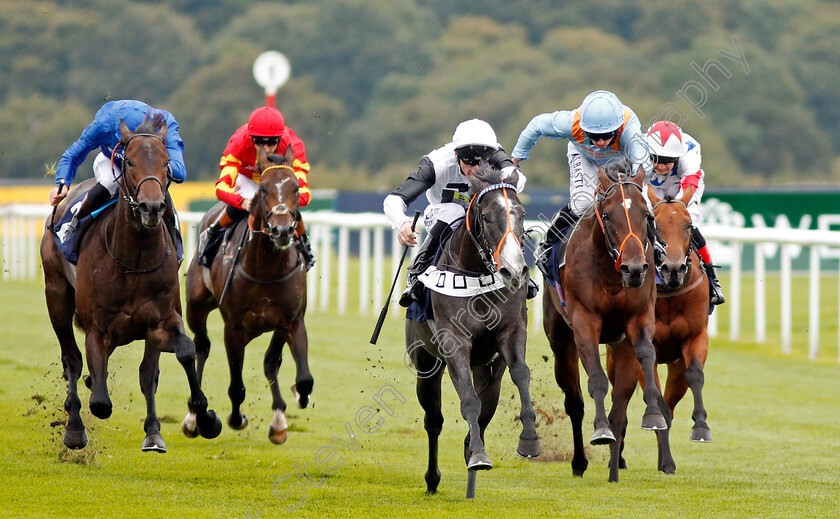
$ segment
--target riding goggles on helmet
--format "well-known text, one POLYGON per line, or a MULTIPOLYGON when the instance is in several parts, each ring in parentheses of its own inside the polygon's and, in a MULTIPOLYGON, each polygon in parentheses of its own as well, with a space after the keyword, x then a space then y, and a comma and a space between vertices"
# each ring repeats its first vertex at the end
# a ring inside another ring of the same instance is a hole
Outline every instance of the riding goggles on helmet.
POLYGON ((600 140, 611 140, 615 136, 615 132, 601 133, 595 133, 585 132, 586 135, 592 142, 600 140))
POLYGON ((489 160, 495 150, 492 148, 484 146, 477 146, 467 146, 457 149, 456 150, 456 154, 459 160, 463 161, 467 166, 477 166, 482 160, 486 162, 489 160))
POLYGON ((651 154, 651 161, 655 164, 672 164, 679 160, 675 157, 662 156, 651 154))
POLYGON ((279 142, 279 137, 272 137, 252 136, 252 140, 256 146, 263 146, 267 145, 270 146, 276 146, 279 142))

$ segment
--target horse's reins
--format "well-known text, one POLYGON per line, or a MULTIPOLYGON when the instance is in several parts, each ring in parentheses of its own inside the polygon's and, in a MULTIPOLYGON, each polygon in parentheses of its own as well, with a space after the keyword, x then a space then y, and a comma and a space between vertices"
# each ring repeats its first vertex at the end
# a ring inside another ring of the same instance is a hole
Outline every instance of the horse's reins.
POLYGON ((606 240, 609 250, 609 254, 615 261, 615 270, 620 272, 620 263, 624 248, 628 241, 631 237, 635 239, 643 250, 645 250, 644 244, 637 234, 633 230, 628 208, 626 203, 623 202, 627 199, 623 188, 624 184, 633 186, 642 191, 642 187, 631 181, 614 182, 604 193, 599 193, 599 199, 596 203, 595 212, 598 221, 606 240), (618 250, 613 246, 606 229, 600 213, 599 202, 607 198, 611 190, 617 186, 620 190, 622 198, 622 203, 627 221, 629 232, 622 242, 618 250))
POLYGON ((503 244, 508 234, 512 235, 517 244, 521 247, 521 243, 515 233, 513 232, 510 213, 510 203, 507 192, 508 189, 516 190, 516 187, 508 183, 501 183, 488 186, 483 189, 471 199, 466 212, 466 221, 467 233, 470 237, 475 245, 484 264, 491 273, 498 271, 501 266, 500 256, 503 244), (503 234, 494 250, 488 241, 484 229, 483 223, 480 217, 481 210, 479 205, 482 199, 487 193, 501 188, 505 201, 506 223, 506 230, 503 234), (483 245, 479 243, 472 231, 470 213, 474 202, 476 206, 479 216, 477 223, 478 228, 476 232, 478 238, 482 240, 483 245))

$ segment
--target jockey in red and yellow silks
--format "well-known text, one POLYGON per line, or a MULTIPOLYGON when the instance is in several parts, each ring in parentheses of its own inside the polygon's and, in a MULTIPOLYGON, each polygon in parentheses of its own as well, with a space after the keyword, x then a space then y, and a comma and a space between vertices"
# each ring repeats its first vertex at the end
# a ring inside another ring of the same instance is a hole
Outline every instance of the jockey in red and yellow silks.
MULTIPOLYGON (((238 128, 230 139, 223 153, 220 163, 221 174, 216 183, 216 195, 218 199, 241 210, 244 199, 235 188, 238 176, 242 175, 259 184, 261 174, 255 169, 256 155, 256 149, 247 124, 238 128)), ((304 144, 297 136, 292 129, 286 126, 280 138, 277 153, 282 154, 288 146, 292 147, 294 158, 293 165, 294 171, 300 185, 299 198, 300 207, 306 206, 312 200, 307 177, 310 167, 306 157, 304 144)))
MULTIPOLYGON (((229 141, 223 153, 220 163, 221 174, 216 183, 216 196, 228 206, 211 225, 201 233, 196 256, 198 264, 208 267, 212 259, 205 256, 206 248, 212 236, 218 231, 244 216, 250 211, 252 199, 259 189, 260 173, 256 168, 257 147, 262 148, 266 154, 283 153, 291 146, 293 155, 293 170, 299 184, 299 207, 305 206, 310 202, 311 196, 307 177, 310 167, 306 157, 304 144, 291 128, 287 127, 281 113, 273 107, 262 107, 253 111, 247 124, 238 128, 229 141)), ((315 260, 310 247, 302 220, 298 220, 296 232, 301 244, 300 248, 309 269, 314 264, 315 260)))

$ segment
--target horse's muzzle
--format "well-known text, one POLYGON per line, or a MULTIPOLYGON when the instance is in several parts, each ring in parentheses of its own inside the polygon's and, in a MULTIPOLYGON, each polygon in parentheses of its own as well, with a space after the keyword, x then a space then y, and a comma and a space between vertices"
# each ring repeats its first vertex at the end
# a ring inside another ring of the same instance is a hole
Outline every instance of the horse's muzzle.
POLYGON ((152 228, 156 227, 160 224, 162 216, 166 208, 165 201, 155 202, 149 202, 145 201, 139 203, 137 207, 140 215, 142 224, 147 228, 152 228))
POLYGON ((649 267, 649 266, 646 262, 638 265, 621 264, 620 269, 622 280, 622 286, 626 288, 635 288, 639 287, 644 283, 645 277, 649 267))
POLYGON ((669 289, 677 289, 684 283, 688 268, 685 262, 670 262, 666 261, 659 268, 660 273, 669 289))
POLYGON ((295 230, 295 226, 285 227, 281 227, 271 227, 269 230, 269 235, 274 245, 279 251, 289 247, 291 245, 295 230))

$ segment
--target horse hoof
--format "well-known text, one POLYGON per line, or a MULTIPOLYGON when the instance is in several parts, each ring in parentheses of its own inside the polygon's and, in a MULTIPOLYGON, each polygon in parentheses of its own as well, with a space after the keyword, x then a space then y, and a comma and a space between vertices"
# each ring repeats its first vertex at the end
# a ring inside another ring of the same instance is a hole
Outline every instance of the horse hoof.
POLYGON ((481 452, 472 455, 469 461, 467 466, 468 470, 472 471, 481 470, 489 470, 493 468, 493 466, 485 452, 481 452))
POLYGON ((287 439, 288 433, 287 429, 282 430, 278 430, 272 427, 270 427, 268 435, 269 439, 273 444, 280 445, 284 443, 287 439))
POLYGON ((676 468, 675 463, 671 462, 660 467, 659 470, 664 473, 670 475, 674 474, 676 470, 676 468))
POLYGON ((603 427, 594 431, 590 439, 590 443, 593 445, 609 445, 615 442, 616 439, 609 427, 603 427))
POLYGON ((641 428, 645 430, 651 430, 655 431, 660 430, 664 430, 669 429, 662 414, 657 412, 658 413, 645 413, 642 420, 641 428))
POLYGON ((93 415, 100 419, 106 419, 110 417, 112 413, 112 404, 108 401, 104 402, 90 401, 90 410, 93 415))
POLYGON ((88 444, 88 438, 86 434, 86 431, 83 427, 81 430, 75 431, 66 428, 63 438, 63 443, 70 449, 82 449, 88 444))
POLYGON ((712 440, 710 430, 709 428, 700 426, 694 426, 690 434, 690 441, 694 442, 705 443, 710 443, 712 440))
MULTIPOLYGON (((310 393, 308 391, 304 394, 300 393, 297 388, 297 384, 293 384, 291 387, 291 390, 295 397, 296 403, 298 408, 302 409, 307 407, 309 402, 310 393)), ((301 388, 302 390, 305 388, 301 388)), ((311 387, 310 390, 311 393, 311 387)))
POLYGON ((242 430, 248 425, 248 421, 247 417, 244 413, 240 414, 240 421, 238 425, 233 422, 233 415, 231 412, 227 419, 227 423, 232 429, 237 430, 242 430))
POLYGON ((222 427, 222 422, 214 410, 207 410, 207 418, 210 422, 209 425, 203 427, 199 426, 198 429, 200 435, 206 439, 212 439, 217 437, 221 433, 222 427))
POLYGON ((182 423, 181 429, 184 435, 189 438, 196 438, 198 435, 196 420, 196 416, 192 413, 188 413, 182 423))
POLYGON ((141 450, 144 452, 156 452, 163 453, 167 452, 164 440, 160 434, 156 433, 154 434, 150 434, 145 437, 141 450))
POLYGON ((542 452, 539 439, 529 440, 520 438, 518 446, 516 451, 518 455, 524 458, 529 459, 535 458, 540 456, 542 452))
POLYGON ((83 376, 83 381, 85 386, 90 390, 92 386, 92 380, 90 375, 89 374, 83 376))

